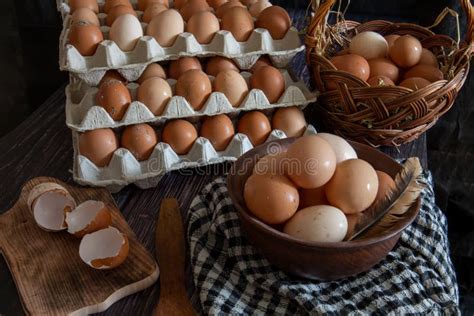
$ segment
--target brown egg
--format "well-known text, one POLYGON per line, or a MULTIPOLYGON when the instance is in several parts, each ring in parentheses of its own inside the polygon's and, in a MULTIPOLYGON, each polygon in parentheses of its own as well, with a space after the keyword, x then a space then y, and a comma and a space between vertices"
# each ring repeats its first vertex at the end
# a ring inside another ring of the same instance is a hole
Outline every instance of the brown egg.
POLYGON ((241 117, 238 123, 238 132, 246 135, 254 146, 262 144, 266 141, 271 132, 271 127, 270 122, 266 116, 262 112, 256 111, 251 111, 253 112, 248 112, 241 117))
POLYGON ((390 35, 388 35, 384 37, 386 39, 388 46, 389 50, 390 50, 394 43, 400 36, 401 35, 392 34, 390 35))
POLYGON ((181 16, 178 11, 171 9, 162 12, 152 18, 146 29, 146 35, 152 36, 162 47, 171 47, 175 42, 177 38, 180 34, 184 32, 184 22, 181 16))
POLYGON ((216 151, 221 151, 225 150, 234 137, 235 133, 234 127, 232 122, 228 116, 224 114, 220 114, 215 116, 207 117, 204 121, 201 127, 200 132, 200 136, 208 139, 211 143, 216 151))
POLYGON ((238 71, 232 70, 224 70, 219 73, 216 77, 213 83, 214 87, 214 91, 223 93, 227 98, 233 107, 238 107, 244 100, 248 93, 248 86, 246 81, 238 71))
POLYGON ((216 10, 221 6, 227 2, 229 1, 227 0, 209 0, 207 1, 210 6, 215 10, 216 10))
POLYGON ((438 60, 437 59, 435 55, 429 50, 425 48, 422 48, 421 58, 420 59, 419 64, 423 64, 439 68, 438 60))
POLYGON ((223 15, 231 8, 236 7, 240 7, 245 8, 245 6, 238 0, 230 0, 218 7, 218 8, 216 11, 216 16, 221 19, 222 19, 223 15))
POLYGON ((329 203, 326 197, 325 190, 325 186, 323 186, 318 188, 312 189, 301 189, 299 192, 300 200, 299 209, 303 209, 307 207, 319 205, 329 205, 329 203))
POLYGON ((125 84, 127 84, 127 80, 119 73, 115 70, 108 70, 102 78, 99 84, 99 86, 100 86, 106 82, 110 81, 117 80, 125 84))
POLYGON ((276 103, 283 94, 285 90, 285 81, 283 76, 277 68, 270 66, 264 66, 266 67, 261 67, 255 70, 250 78, 250 85, 251 89, 258 89, 262 90, 265 95, 270 103, 276 103))
POLYGON ((105 129, 97 129, 84 132, 79 135, 79 153, 87 158, 98 167, 103 167, 107 166, 112 158, 114 152, 119 146, 117 138, 112 129, 107 128, 105 129))
POLYGON ((411 77, 413 78, 410 78, 406 79, 399 84, 400 87, 405 87, 414 91, 425 87, 432 83, 423 78, 411 77))
POLYGON ((361 212, 370 206, 374 201, 376 197, 378 188, 378 181, 377 174, 372 166, 364 160, 358 159, 351 159, 340 162, 337 167, 333 177, 326 185, 326 195, 330 204, 340 209, 346 214, 352 214, 361 212))
POLYGON ((139 124, 135 125, 127 126, 122 133, 121 142, 122 147, 127 148, 138 161, 143 161, 148 160, 152 153, 155 147, 158 142, 158 139, 155 131, 150 125, 146 124, 139 124))
POLYGON ((104 40, 103 35, 98 26, 89 22, 81 21, 74 24, 70 27, 68 36, 70 44, 75 47, 82 56, 93 56, 95 53, 99 44, 104 40))
POLYGON ((255 165, 253 170, 253 174, 264 175, 285 175, 285 164, 287 164, 286 152, 280 152, 278 153, 270 153, 259 159, 255 165))
POLYGON ((254 22, 252 17, 246 8, 236 6, 231 8, 227 10, 222 17, 221 24, 221 29, 226 30, 232 33, 235 39, 239 42, 243 42, 247 41, 251 34, 254 29, 254 22))
POLYGON ((95 12, 88 8, 79 8, 74 11, 74 12, 71 17, 71 25, 76 23, 80 21, 85 21, 95 25, 99 27, 100 26, 100 22, 95 12))
POLYGON ((152 77, 144 81, 139 87, 137 91, 137 100, 145 104, 148 109, 156 116, 161 115, 165 109, 172 96, 172 91, 170 86, 167 81, 161 78, 157 77, 152 77))
POLYGON ((240 70, 237 65, 234 61, 228 58, 220 56, 216 56, 209 58, 206 64, 205 70, 207 74, 216 77, 219 72, 226 70, 233 70, 239 72, 240 72, 240 70))
POLYGON ((169 1, 167 0, 138 0, 138 10, 143 11, 145 11, 150 7, 154 5, 159 4, 165 6, 167 9, 169 6, 169 1))
POLYGON ((188 153, 191 149, 198 136, 197 132, 194 126, 189 122, 185 120, 179 119, 167 122, 163 128, 162 137, 163 142, 169 144, 172 149, 179 155, 184 155, 188 153))
POLYGON ((258 16, 255 26, 258 28, 262 28, 267 29, 270 33, 273 39, 278 40, 283 39, 286 34, 291 26, 291 19, 286 10, 279 6, 274 5, 268 7, 261 12, 258 16))
POLYGON ((142 74, 137 81, 140 84, 144 82, 146 80, 150 78, 157 77, 164 79, 168 79, 167 78, 165 71, 161 65, 156 63, 153 63, 148 65, 142 74))
POLYGON ((329 181, 333 175, 336 168, 336 155, 330 144, 321 137, 312 135, 313 136, 304 136, 299 138, 288 148, 287 157, 290 162, 290 167, 287 171, 290 179, 301 188, 309 189, 321 187, 329 181))
POLYGON ((201 64, 200 64, 199 60, 195 57, 181 57, 180 59, 174 60, 170 62, 168 70, 168 74, 170 78, 178 80, 180 76, 184 73, 189 70, 195 69, 196 70, 202 70, 201 64))
POLYGON ((395 83, 389 78, 385 76, 379 75, 380 76, 375 76, 368 79, 367 82, 370 86, 395 86, 395 83))
POLYGON ((298 208, 299 202, 299 198, 298 191, 290 180, 284 176, 273 176, 252 174, 247 180, 244 187, 244 200, 249 210, 259 219, 266 223, 271 225, 284 223, 294 215, 298 208))
POLYGON ((96 0, 69 0, 68 3, 70 8, 70 12, 73 13, 78 9, 81 8, 87 8, 91 10, 97 14, 98 12, 99 14, 99 8, 98 4, 96 0))
POLYGON ((105 13, 110 13, 113 7, 121 5, 124 5, 129 7, 132 8, 132 6, 129 0, 106 0, 104 5, 103 9, 105 13))
POLYGON ((303 112, 299 108, 295 106, 296 107, 279 108, 274 114, 272 118, 272 128, 281 130, 285 133, 287 137, 297 137, 301 136, 305 132, 307 125, 303 112))
POLYGON ((376 170, 377 175, 378 179, 378 189, 374 203, 385 198, 389 192, 396 189, 396 185, 395 182, 391 176, 390 176, 386 173, 382 171, 376 170))
POLYGON ((113 23, 116 19, 118 17, 125 14, 130 14, 136 17, 137 15, 135 11, 134 11, 132 7, 124 5, 119 5, 111 8, 107 16, 106 21, 106 25, 111 27, 113 23))
POLYGON ((368 62, 370 70, 370 77, 383 76, 387 77, 393 82, 398 82, 399 76, 399 69, 394 63, 387 59, 383 58, 376 58, 374 59, 368 60, 368 62))
POLYGON ((180 13, 185 21, 188 22, 191 17, 198 12, 207 11, 211 11, 211 9, 206 0, 188 0, 184 6, 180 9, 180 13))
POLYGON ((156 16, 162 12, 167 10, 168 8, 162 4, 158 3, 153 3, 147 7, 144 12, 142 17, 142 21, 146 23, 150 23, 151 20, 156 16))
POLYGON ((264 55, 265 56, 261 56, 255 63, 250 70, 251 73, 255 72, 257 69, 266 66, 273 66, 273 65, 269 57, 264 55))
POLYGON ((261 12, 272 5, 268 0, 260 0, 256 1, 250 5, 249 10, 250 14, 254 17, 257 18, 261 12))
POLYGON ((360 79, 364 81, 368 80, 370 76, 370 67, 368 62, 362 57, 358 55, 352 54, 346 54, 348 55, 337 56, 332 58, 331 61, 338 70, 347 72, 360 79))
POLYGON ((391 58, 399 67, 408 68, 413 66, 417 64, 420 60, 422 51, 422 47, 420 41, 414 37, 409 35, 405 35, 399 37, 393 44, 389 52, 391 58))
POLYGON ((200 110, 204 105, 212 91, 212 86, 210 81, 208 77, 205 73, 197 69, 193 69, 186 72, 180 76, 177 82, 175 87, 176 95, 184 97, 190 104, 194 110, 200 110))
POLYGON ((211 42, 215 35, 220 29, 219 21, 215 15, 211 12, 207 11, 202 11, 194 14, 189 20, 186 27, 187 32, 192 33, 200 44, 207 44, 211 42))
POLYGON ((441 80, 443 80, 444 77, 442 72, 436 67, 424 64, 419 64, 408 70, 404 75, 404 79, 416 77, 423 78, 431 82, 435 82, 441 80))
POLYGON ((122 82, 115 80, 105 82, 100 86, 96 96, 96 101, 99 106, 103 107, 113 120, 118 121, 122 120, 131 102, 131 96, 129 91, 125 85, 122 82))

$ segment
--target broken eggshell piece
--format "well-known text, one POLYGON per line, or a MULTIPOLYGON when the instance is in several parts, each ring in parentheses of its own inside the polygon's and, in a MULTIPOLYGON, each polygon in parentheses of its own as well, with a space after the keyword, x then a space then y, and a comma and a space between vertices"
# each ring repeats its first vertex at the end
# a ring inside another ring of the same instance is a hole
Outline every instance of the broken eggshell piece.
POLYGON ((84 262, 95 269, 112 269, 124 262, 128 255, 129 249, 129 244, 127 236, 114 227, 110 227, 85 235, 80 244, 79 251, 79 255, 84 262))
POLYGON ((79 238, 80 238, 87 234, 109 227, 112 222, 111 213, 106 204, 100 201, 88 200, 77 206, 73 211, 66 214, 66 223, 68 228, 68 232, 79 238))
POLYGON ((66 214, 76 207, 76 202, 65 188, 57 183, 49 182, 47 183, 42 183, 34 187, 28 195, 28 206, 33 215, 35 221, 39 227, 45 230, 55 232, 63 230, 67 228, 66 221, 65 223, 66 214))

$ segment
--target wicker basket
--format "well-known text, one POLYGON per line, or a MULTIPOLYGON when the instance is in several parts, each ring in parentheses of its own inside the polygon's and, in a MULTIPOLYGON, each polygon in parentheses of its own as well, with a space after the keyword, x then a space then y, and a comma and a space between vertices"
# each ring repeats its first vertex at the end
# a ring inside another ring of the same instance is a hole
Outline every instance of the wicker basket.
POLYGON ((473 29, 474 9, 469 0, 460 0, 467 17, 467 33, 465 42, 460 45, 448 36, 435 34, 429 30, 418 25, 406 23, 394 23, 386 21, 373 21, 362 24, 351 21, 340 21, 333 25, 327 25, 328 14, 336 0, 325 0, 316 10, 308 29, 305 42, 307 47, 307 61, 311 68, 314 82, 320 91, 319 106, 324 116, 324 121, 333 132, 350 139, 376 146, 384 145, 395 146, 414 140, 436 123, 437 119, 450 109, 469 72, 470 59, 473 49, 473 29), (365 82, 346 72, 338 71, 329 60, 333 56, 339 51, 348 47, 351 38, 356 34, 363 31, 374 31, 383 35, 394 34, 402 35, 409 34, 419 39, 424 47, 432 50, 441 62, 441 69, 446 80, 438 81, 416 91, 401 87, 371 87, 365 82), (327 90, 324 83, 331 81, 337 84, 336 90, 327 90))

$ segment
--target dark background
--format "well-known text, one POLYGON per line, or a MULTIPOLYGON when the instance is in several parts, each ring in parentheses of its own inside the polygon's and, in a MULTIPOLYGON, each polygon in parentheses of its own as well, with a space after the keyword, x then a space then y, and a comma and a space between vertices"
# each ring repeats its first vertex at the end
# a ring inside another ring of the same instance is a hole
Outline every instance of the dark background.
MULTIPOLYGON (((59 72, 58 63, 58 39, 61 28, 61 20, 54 0, 0 0, 0 137, 12 130, 38 107, 67 80, 67 74, 59 72)), ((461 304, 465 314, 474 314, 474 308, 474 177, 474 79, 472 73, 452 110, 441 119, 436 126, 428 132, 428 155, 430 168, 434 175, 436 184, 437 202, 448 217, 452 257, 456 268, 461 295, 461 304)), ((410 21, 424 26, 431 25, 443 8, 449 7, 461 12, 458 0, 407 0, 389 1, 367 0, 352 0, 346 18, 364 21, 375 19, 385 19, 395 21, 410 21)), ((455 35, 456 24, 454 18, 448 18, 449 19, 434 31, 455 35)), ((307 7, 307 1, 271 1, 284 6, 297 6, 303 9, 307 7)), ((460 19, 464 28, 465 17, 462 13, 460 19)))

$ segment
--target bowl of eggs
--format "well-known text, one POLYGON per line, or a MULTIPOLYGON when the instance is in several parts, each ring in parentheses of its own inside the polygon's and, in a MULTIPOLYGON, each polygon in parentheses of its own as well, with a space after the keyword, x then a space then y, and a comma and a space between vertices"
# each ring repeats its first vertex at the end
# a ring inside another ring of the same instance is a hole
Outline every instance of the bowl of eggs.
POLYGON ((253 149, 239 158, 232 167, 227 178, 227 185, 230 196, 239 216, 242 228, 251 243, 273 264, 282 270, 294 276, 316 280, 335 280, 353 276, 366 271, 381 261, 396 244, 402 232, 417 216, 420 206, 419 198, 410 206, 403 217, 394 224, 378 234, 364 237, 364 234, 348 241, 355 230, 358 217, 374 203, 385 196, 395 185, 394 179, 403 167, 388 156, 369 146, 353 142, 349 142, 338 136, 324 133, 315 135, 292 138, 266 143, 253 149))

